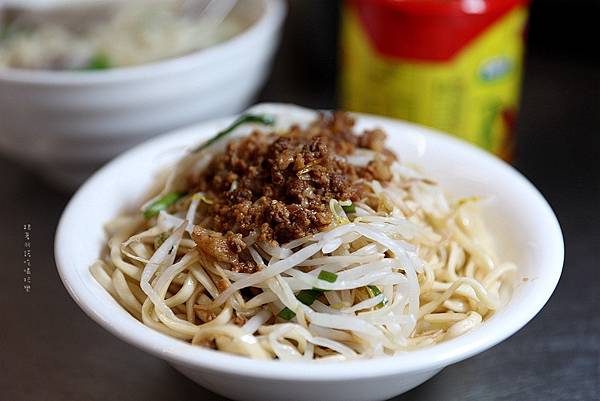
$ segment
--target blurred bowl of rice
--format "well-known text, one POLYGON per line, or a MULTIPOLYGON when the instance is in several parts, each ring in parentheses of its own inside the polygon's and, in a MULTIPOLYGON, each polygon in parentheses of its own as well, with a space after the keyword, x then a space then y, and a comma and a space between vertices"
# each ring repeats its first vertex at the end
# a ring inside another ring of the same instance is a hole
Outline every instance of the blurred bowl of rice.
POLYGON ((285 14, 285 3, 280 0, 241 0, 237 1, 193 0, 153 0, 142 7, 133 7, 130 2, 111 0, 112 6, 119 4, 118 12, 107 14, 105 3, 86 5, 87 9, 73 8, 32 13, 28 18, 15 18, 15 10, 5 9, 0 20, 0 152, 36 171, 60 187, 71 189, 76 187, 98 167, 119 153, 155 135, 211 118, 237 113, 248 106, 266 79, 279 38, 279 33, 285 14))

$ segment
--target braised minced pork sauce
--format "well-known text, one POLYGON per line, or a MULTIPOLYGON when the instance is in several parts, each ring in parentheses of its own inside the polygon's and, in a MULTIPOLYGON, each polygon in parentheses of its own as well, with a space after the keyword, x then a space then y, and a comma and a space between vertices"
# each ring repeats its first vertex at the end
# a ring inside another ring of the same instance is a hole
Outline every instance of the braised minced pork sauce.
POLYGON ((260 241, 283 243, 321 231, 332 223, 333 217, 329 205, 331 199, 356 201, 362 198, 364 189, 360 179, 377 180, 384 183, 392 178, 390 166, 395 157, 384 145, 386 135, 379 129, 364 131, 360 136, 353 133, 354 119, 347 114, 339 112, 322 115, 305 130, 295 125, 283 134, 254 132, 248 136, 232 140, 223 152, 216 155, 202 172, 189 177, 190 192, 202 192, 213 202, 204 208, 201 225, 195 227, 193 238, 203 253, 219 262, 229 263, 234 271, 253 272, 256 268, 241 237, 254 233, 260 241), (344 156, 352 155, 357 147, 377 151, 377 155, 367 166, 357 167, 345 162, 344 156))

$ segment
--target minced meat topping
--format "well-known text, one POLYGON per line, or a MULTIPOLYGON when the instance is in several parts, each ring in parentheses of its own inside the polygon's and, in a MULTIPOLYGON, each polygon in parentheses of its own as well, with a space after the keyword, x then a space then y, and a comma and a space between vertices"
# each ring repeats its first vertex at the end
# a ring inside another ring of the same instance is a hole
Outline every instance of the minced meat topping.
MULTIPOLYGON (((354 120, 346 113, 323 114, 307 128, 292 127, 284 134, 264 134, 257 131, 246 137, 233 140, 228 144, 225 151, 214 156, 208 166, 200 173, 190 177, 191 192, 203 192, 213 201, 202 221, 202 227, 207 230, 198 230, 194 238, 203 249, 221 248, 219 252, 239 253, 244 250, 244 242, 237 239, 255 232, 259 240, 283 243, 321 231, 331 224, 333 217, 328 205, 331 199, 356 201, 362 198, 363 187, 359 179, 389 181, 392 177, 390 166, 395 157, 384 145, 386 135, 379 129, 365 131, 361 136, 353 133, 354 120), (346 162, 344 156, 352 155, 358 147, 377 151, 377 156, 364 167, 357 167, 346 162), (209 229, 220 234, 217 245, 213 246, 209 240, 209 229)), ((238 265, 235 270, 249 271, 251 263, 236 258, 238 265)))

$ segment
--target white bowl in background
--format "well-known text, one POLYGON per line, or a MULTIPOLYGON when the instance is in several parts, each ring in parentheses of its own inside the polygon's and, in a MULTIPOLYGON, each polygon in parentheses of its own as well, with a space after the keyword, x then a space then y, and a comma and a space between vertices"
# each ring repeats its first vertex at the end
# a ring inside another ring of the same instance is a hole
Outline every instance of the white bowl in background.
MULTIPOLYGON (((481 352, 512 335, 537 314, 552 294, 561 274, 564 252, 562 234, 554 213, 535 187, 509 165, 469 144, 422 127, 380 117, 357 114, 357 128, 381 126, 389 135, 388 145, 404 161, 418 164, 454 197, 476 195, 489 197, 484 212, 489 228, 497 238, 499 256, 516 263, 519 268, 510 302, 474 331, 440 344, 390 357, 359 361, 322 363, 299 363, 279 361, 260 361, 194 346, 167 336, 145 326, 125 311, 92 277, 88 268, 100 254, 107 240, 102 226, 123 209, 137 206, 158 171, 182 156, 185 149, 212 135, 230 123, 232 118, 219 119, 156 138, 127 152, 104 167, 83 185, 64 211, 56 234, 55 255, 60 276, 71 295, 86 313, 103 327, 123 340, 169 362, 182 373, 206 388, 235 400, 322 401, 332 400, 361 401, 387 399, 417 386, 447 366, 481 352)), ((253 110, 273 114, 280 120, 308 120, 313 112, 287 105, 260 105, 253 110)))
POLYGON ((57 71, 0 69, 0 151, 38 171, 63 187, 74 188, 101 165, 123 151, 153 136, 208 119, 237 113, 247 107, 266 79, 279 37, 279 31, 285 15, 285 3, 281 0, 244 0, 233 11, 244 16, 250 26, 231 39, 185 56, 136 66, 102 71, 57 71))

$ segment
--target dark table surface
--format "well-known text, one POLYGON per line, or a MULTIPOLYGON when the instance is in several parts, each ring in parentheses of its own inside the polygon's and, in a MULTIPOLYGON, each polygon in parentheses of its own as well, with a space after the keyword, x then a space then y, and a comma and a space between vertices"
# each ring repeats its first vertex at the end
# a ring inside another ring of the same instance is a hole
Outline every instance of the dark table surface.
MULTIPOLYGON (((588 401, 600 399, 600 149, 600 70, 595 63, 583 63, 531 57, 528 61, 518 131, 519 141, 515 166, 539 188, 556 211, 564 232, 566 247, 566 260, 563 275, 553 297, 538 316, 513 337, 488 351, 447 368, 428 382, 396 399, 400 401, 435 400, 503 400, 588 401)), ((0 253, 2 260, 0 271, 0 302, 2 318, 0 332, 0 400, 212 400, 223 399, 198 386, 174 370, 165 362, 136 349, 112 336, 83 314, 64 289, 55 268, 53 256, 53 241, 56 224, 70 196, 55 190, 20 166, 0 157, 0 179, 2 191, 0 214, 0 253), (24 224, 31 224, 32 258, 31 293, 23 291, 24 224)), ((335 107, 332 85, 312 85, 303 81, 286 57, 276 64, 273 76, 260 96, 260 100, 293 101, 311 107, 335 107)))

